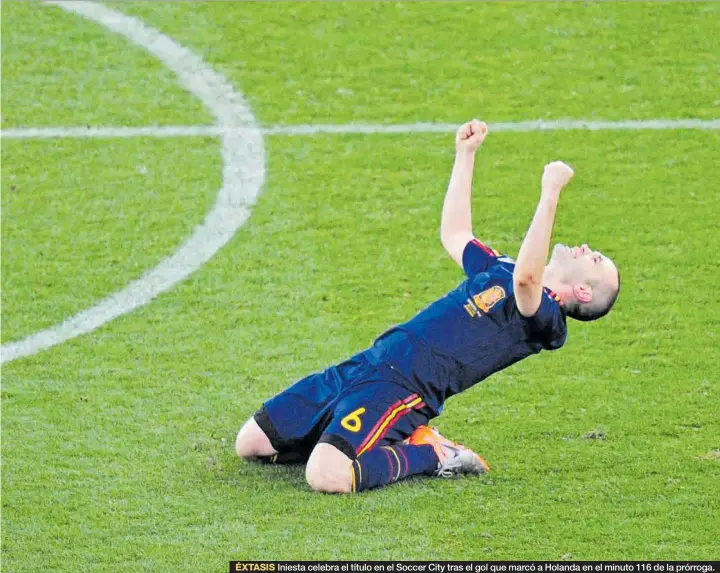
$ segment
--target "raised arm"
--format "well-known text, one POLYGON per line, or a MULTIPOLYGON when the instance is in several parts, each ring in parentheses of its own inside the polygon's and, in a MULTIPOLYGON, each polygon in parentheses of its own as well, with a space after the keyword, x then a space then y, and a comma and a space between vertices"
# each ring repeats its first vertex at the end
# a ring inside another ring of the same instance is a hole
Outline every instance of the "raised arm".
POLYGON ((463 251, 468 242, 473 239, 471 211, 471 190, 475 153, 487 135, 488 129, 486 124, 475 119, 459 127, 456 137, 456 156, 449 185, 444 202, 441 220, 441 241, 445 249, 453 260, 462 267, 462 261, 463 251))
POLYGON ((519 251, 513 275, 514 291, 517 306, 520 313, 524 316, 529 317, 535 315, 541 303, 544 270, 549 252, 551 236, 561 189, 570 181, 574 173, 570 167, 562 162, 554 162, 545 166, 541 184, 541 196, 532 222, 519 251))

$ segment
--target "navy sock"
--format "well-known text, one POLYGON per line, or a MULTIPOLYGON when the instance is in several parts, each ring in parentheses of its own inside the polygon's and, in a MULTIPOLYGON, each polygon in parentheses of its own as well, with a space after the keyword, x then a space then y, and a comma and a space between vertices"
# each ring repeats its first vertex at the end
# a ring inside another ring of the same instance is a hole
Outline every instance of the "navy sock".
POLYGON ((437 470, 438 458, 431 445, 414 445, 394 444, 374 448, 358 457, 352 464, 353 478, 353 491, 357 492, 392 483, 409 476, 421 474, 432 475, 437 470))

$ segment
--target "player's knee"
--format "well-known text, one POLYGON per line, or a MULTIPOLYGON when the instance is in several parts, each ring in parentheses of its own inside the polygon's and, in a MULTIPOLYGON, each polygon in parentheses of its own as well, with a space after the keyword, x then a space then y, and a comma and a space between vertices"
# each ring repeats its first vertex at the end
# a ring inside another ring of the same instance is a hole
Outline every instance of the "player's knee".
POLYGON ((244 425, 238 434, 235 441, 235 450, 237 455, 242 458, 250 458, 255 456, 254 452, 253 441, 251 436, 245 429, 244 425))
POLYGON ((338 449, 329 444, 321 443, 314 448, 306 467, 306 478, 308 483, 313 490, 326 493, 350 493, 352 489, 352 460, 338 449))
POLYGON ((251 445, 252 445, 246 434, 243 433, 242 428, 236 437, 235 444, 235 450, 237 455, 242 458, 247 458, 252 457, 251 450, 252 452, 251 445))
POLYGON ((252 458, 260 456, 268 456, 277 453, 270 443, 269 439, 258 425, 254 418, 250 418, 243 426, 236 437, 235 446, 236 453, 239 457, 246 458, 252 458))

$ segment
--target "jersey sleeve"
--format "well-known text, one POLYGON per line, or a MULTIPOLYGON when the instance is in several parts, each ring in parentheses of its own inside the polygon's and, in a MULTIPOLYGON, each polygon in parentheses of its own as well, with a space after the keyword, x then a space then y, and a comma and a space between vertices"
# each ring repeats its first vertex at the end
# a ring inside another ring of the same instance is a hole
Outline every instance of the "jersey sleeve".
POLYGON ((485 245, 477 239, 472 239, 465 247, 462 258, 463 268, 467 276, 471 278, 476 275, 486 270, 495 264, 498 258, 502 256, 499 252, 485 245))
POLYGON ((566 316, 555 294, 544 289, 543 293, 541 303, 536 314, 528 319, 531 323, 533 331, 539 341, 546 350, 554 350, 563 346, 566 340, 567 336, 566 316))

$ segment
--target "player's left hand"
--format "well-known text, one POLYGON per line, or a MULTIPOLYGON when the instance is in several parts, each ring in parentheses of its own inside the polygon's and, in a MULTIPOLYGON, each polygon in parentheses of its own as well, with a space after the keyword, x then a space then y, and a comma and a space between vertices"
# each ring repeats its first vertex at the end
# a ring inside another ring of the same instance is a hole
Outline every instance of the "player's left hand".
POLYGON ((474 119, 462 125, 458 130, 456 136, 456 152, 466 151, 475 152, 483 142, 488 132, 488 127, 484 122, 474 119))

